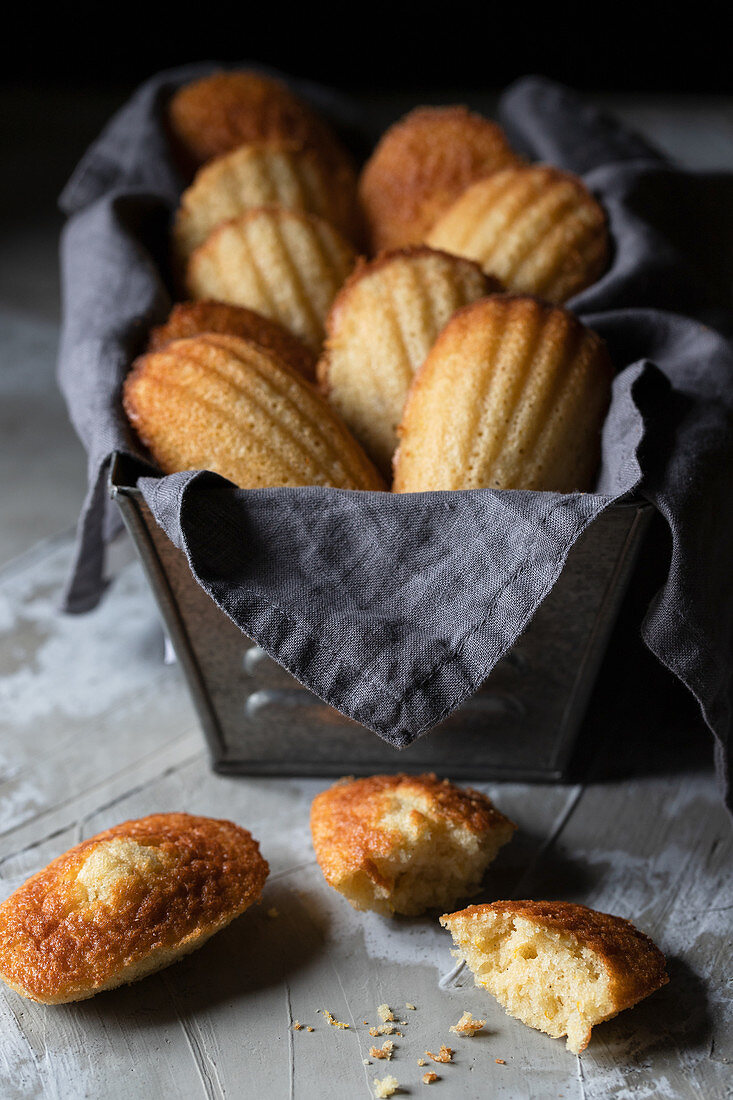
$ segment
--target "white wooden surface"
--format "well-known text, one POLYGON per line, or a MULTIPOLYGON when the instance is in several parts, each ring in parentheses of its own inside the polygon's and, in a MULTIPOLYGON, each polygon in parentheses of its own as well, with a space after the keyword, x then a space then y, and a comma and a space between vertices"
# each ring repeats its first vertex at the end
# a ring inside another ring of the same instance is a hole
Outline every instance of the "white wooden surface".
MULTIPOLYGON (((614 748, 601 744, 586 774, 605 777, 568 786, 485 785, 520 830, 487 879, 487 897, 563 897, 631 917, 669 956, 670 984, 651 999, 599 1028, 583 1057, 510 1019, 453 964, 449 938, 432 919, 393 922, 356 913, 323 882, 310 848, 307 811, 321 781, 222 778, 209 771, 196 721, 177 668, 163 665, 157 616, 137 563, 120 546, 113 583, 102 606, 83 618, 60 617, 55 608, 71 555, 71 522, 82 492, 83 460, 65 421, 50 378, 56 333, 47 268, 39 263, 53 243, 15 231, 13 252, 1 261, 0 288, 15 288, 0 300, 0 403, 3 491, 0 536, 0 897, 69 846, 116 822, 168 808, 231 817, 257 835, 272 869, 262 903, 199 952, 144 982, 76 1006, 44 1008, 0 989, 0 1097, 116 1098, 197 1097, 369 1097, 373 1078, 395 1074, 406 1096, 425 1092, 417 1059, 444 1043, 456 1048, 455 1064, 437 1067, 436 1097, 721 1098, 732 1094, 731 943, 733 937, 732 832, 708 764, 685 773, 668 757, 656 768, 612 782, 607 765, 614 748), (387 1002, 407 1021, 392 1061, 365 1065, 378 1004, 387 1002), (471 1040, 455 1038, 448 1030, 466 1008, 487 1019, 486 1032, 471 1040), (11 260, 39 295, 17 302, 18 284, 7 276, 11 260), (351 1026, 334 1030, 318 1012, 324 1008, 351 1026), (294 1018, 315 1028, 293 1032, 294 1018)), ((688 103, 671 112, 641 99, 625 107, 683 157, 733 167, 732 110, 719 103, 712 115, 688 103)))

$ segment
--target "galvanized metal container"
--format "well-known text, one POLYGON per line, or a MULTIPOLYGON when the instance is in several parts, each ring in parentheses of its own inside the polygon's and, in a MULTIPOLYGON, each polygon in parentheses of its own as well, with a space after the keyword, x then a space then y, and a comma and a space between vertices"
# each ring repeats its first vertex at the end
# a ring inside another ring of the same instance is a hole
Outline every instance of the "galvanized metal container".
POLYGON ((576 542, 557 583, 518 642, 492 672, 481 689, 446 720, 404 750, 394 749, 373 733, 322 702, 258 647, 245 637, 194 580, 186 560, 157 525, 135 483, 133 468, 123 456, 117 456, 110 471, 110 489, 139 553, 176 654, 184 672, 207 739, 214 769, 225 773, 309 775, 368 774, 380 770, 441 771, 457 778, 555 779, 562 778, 652 509, 644 503, 625 503, 608 508, 576 542))

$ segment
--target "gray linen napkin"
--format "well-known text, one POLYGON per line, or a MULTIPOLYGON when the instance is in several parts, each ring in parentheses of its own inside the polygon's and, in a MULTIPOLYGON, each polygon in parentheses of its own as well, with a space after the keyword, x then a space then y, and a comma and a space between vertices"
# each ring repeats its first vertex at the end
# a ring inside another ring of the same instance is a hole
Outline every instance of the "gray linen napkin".
MULTIPOLYGON (((611 502, 634 493, 651 501, 668 522, 672 547, 666 583, 651 604, 641 629, 648 648, 693 692, 716 739, 716 760, 725 785, 732 711, 731 646, 733 632, 733 354, 727 310, 730 279, 720 255, 721 233, 730 233, 732 178, 683 172, 567 90, 539 77, 525 78, 504 93, 500 117, 516 143, 532 156, 582 174, 609 213, 615 255, 606 276, 568 304, 607 340, 618 372, 603 438, 603 458, 596 493, 580 494, 480 491, 397 496, 314 488, 243 491, 213 473, 196 471, 160 477, 147 466, 119 408, 120 384, 151 323, 161 320, 169 305, 163 263, 169 215, 181 186, 170 159, 159 111, 172 87, 212 68, 206 64, 163 74, 145 84, 91 147, 61 199, 69 218, 63 238, 64 323, 58 375, 75 425, 89 453, 89 494, 81 520, 78 555, 67 594, 68 610, 91 608, 102 593, 106 471, 112 451, 120 450, 141 459, 139 485, 158 523, 187 555, 195 578, 234 621, 317 695, 393 743, 404 747, 471 695, 519 636, 554 583, 576 538, 611 502)), ((354 133, 357 116, 342 98, 295 85, 338 125, 354 133)))

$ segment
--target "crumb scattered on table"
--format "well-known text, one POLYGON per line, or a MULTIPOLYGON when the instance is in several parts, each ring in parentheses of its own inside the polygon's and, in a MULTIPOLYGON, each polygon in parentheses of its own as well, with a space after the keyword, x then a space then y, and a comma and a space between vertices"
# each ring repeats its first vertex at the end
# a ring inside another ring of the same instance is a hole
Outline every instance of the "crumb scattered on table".
POLYGON ((394 1049, 394 1042, 387 1038, 380 1049, 372 1045, 369 1052, 371 1058, 384 1059, 391 1060, 394 1049))
POLYGON ((348 1029, 350 1025, 349 1024, 338 1020, 327 1010, 321 1010, 321 1014, 325 1017, 328 1023, 332 1026, 341 1029, 348 1029))
POLYGON ((466 1010, 456 1025, 450 1027, 450 1031, 459 1035, 467 1037, 471 1037, 484 1028, 486 1023, 485 1019, 480 1019, 474 1018, 470 1012, 466 1010))
POLYGON ((417 1062, 418 1066, 423 1067, 427 1064, 423 1058, 421 1058, 417 1060, 417 1062))
POLYGON ((421 1081, 425 1084, 431 1084, 436 1081, 440 1080, 439 1075, 433 1071, 429 1071, 424 1074, 421 1081))
POLYGON ((396 1018, 387 1003, 379 1005, 377 1010, 379 1017, 383 1022, 394 1021, 396 1018))
POLYGON ((412 1003, 406 1002, 406 1007, 407 1009, 415 1011, 416 1010, 416 1006, 412 1003))
POLYGON ((369 1035, 374 1037, 382 1035, 396 1035, 402 1038, 402 1033, 396 1029, 395 1023, 388 1022, 369 1029, 369 1035))
POLYGON ((442 1044, 438 1053, 438 1054, 429 1051, 425 1051, 425 1055, 437 1063, 451 1063, 454 1052, 453 1049, 442 1044))
POLYGON ((394 1076, 388 1076, 382 1079, 374 1079, 374 1090, 376 1100, 386 1100, 394 1094, 399 1087, 399 1083, 394 1076))
POLYGON ((499 1065, 504 1065, 506 1064, 506 1060, 499 1058, 495 1058, 495 1063, 499 1065))

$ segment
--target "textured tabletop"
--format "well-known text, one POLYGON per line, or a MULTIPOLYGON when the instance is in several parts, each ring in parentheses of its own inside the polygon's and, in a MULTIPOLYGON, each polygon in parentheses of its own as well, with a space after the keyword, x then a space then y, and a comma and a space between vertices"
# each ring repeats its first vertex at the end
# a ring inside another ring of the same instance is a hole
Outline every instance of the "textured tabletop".
MULTIPOLYGON (((573 782, 555 785, 479 784, 520 827, 486 879, 486 897, 566 898, 632 918, 668 955, 670 984, 645 1003, 598 1028, 587 1051, 577 1059, 563 1045, 510 1019, 451 957, 449 937, 432 918, 394 921, 356 913, 325 884, 314 860, 308 829, 309 801, 326 783, 317 780, 224 778, 210 772, 196 718, 177 667, 164 664, 157 613, 138 564, 124 541, 114 548, 110 589, 100 607, 85 617, 61 617, 56 608, 72 551, 73 524, 83 491, 84 461, 52 382, 57 332, 56 219, 50 208, 22 202, 22 172, 4 209, 0 268, 0 433, 3 521, 0 527, 0 898, 70 845, 115 823, 157 811, 180 810, 235 819, 258 837, 272 869, 262 902, 199 952, 146 981, 79 1004, 46 1009, 0 988, 0 1097, 121 1098, 181 1097, 368 1098, 374 1078, 394 1074, 407 1097, 423 1094, 421 1058, 444 1043, 455 1048, 454 1063, 436 1066, 435 1097, 699 1097, 711 1100, 731 1095, 733 891, 730 874, 733 834, 713 778, 710 747, 690 711, 690 741, 650 727, 655 753, 641 753, 618 728, 613 739, 585 729, 583 761, 573 782), (391 1063, 368 1059, 378 1006, 386 1001, 403 1021, 391 1063), (487 1020, 485 1031, 471 1040, 448 1032, 465 1009, 487 1020), (350 1025, 343 1029, 329 1025, 323 1011, 350 1025), (295 1019, 315 1030, 293 1030, 295 1019)), ((612 104, 686 164, 733 169, 733 108, 730 103, 626 99, 612 104)), ((39 153, 25 125, 10 153, 29 173, 38 171, 39 153)), ((59 134, 73 131, 71 98, 59 123, 59 134)), ((387 119, 403 108, 393 100, 380 105, 387 119)))

